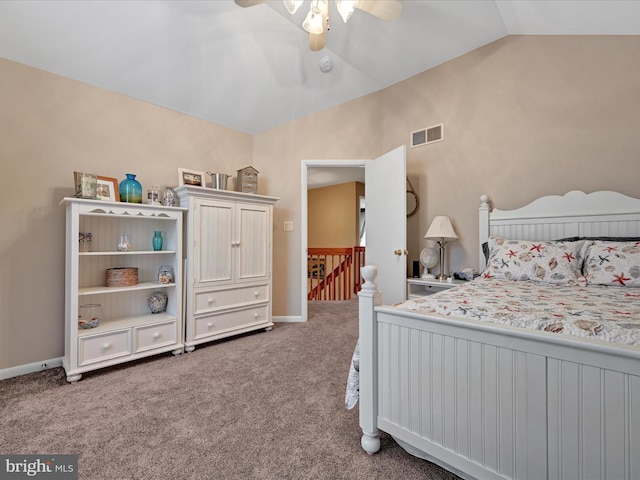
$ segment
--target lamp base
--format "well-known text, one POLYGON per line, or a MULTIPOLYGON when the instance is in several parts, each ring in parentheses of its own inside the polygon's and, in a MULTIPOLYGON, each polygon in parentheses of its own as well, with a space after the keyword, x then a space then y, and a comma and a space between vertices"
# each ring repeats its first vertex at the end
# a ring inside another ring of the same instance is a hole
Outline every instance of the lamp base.
POLYGON ((422 277, 420 278, 427 279, 434 279, 436 278, 434 274, 428 273, 423 273, 422 277))
POLYGON ((437 277, 438 280, 443 281, 447 280, 448 275, 444 273, 445 267, 445 249, 446 241, 443 239, 438 240, 440 260, 440 273, 437 277))

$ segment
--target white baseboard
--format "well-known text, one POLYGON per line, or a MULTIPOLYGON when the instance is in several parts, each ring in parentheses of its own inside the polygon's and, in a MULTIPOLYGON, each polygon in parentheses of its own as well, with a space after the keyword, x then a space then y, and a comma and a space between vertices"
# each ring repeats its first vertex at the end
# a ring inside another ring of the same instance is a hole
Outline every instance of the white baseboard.
MULTIPOLYGON (((62 366, 62 357, 17 366, 4 369, 0 369, 0 380, 6 379, 27 374, 45 370, 62 366)), ((272 322, 291 323, 298 323, 303 322, 301 316, 279 316, 277 317, 272 317, 272 322)))
POLYGON ((52 359, 46 360, 4 369, 0 369, 0 380, 2 380, 14 377, 62 366, 62 358, 54 358, 52 359))
POLYGON ((292 323, 299 322, 297 323, 303 322, 302 317, 300 316, 274 316, 273 315, 272 320, 275 324, 276 322, 287 323, 292 323))

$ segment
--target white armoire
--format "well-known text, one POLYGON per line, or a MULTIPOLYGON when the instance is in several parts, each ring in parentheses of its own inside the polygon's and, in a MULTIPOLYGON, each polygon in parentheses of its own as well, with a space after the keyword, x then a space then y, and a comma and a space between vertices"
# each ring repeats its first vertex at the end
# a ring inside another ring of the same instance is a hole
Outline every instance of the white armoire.
POLYGON ((271 318, 273 207, 278 198, 246 193, 189 186, 182 186, 175 189, 181 207, 188 208, 185 249, 186 258, 185 351, 192 351, 197 344, 260 329, 270 330, 273 325, 271 318))

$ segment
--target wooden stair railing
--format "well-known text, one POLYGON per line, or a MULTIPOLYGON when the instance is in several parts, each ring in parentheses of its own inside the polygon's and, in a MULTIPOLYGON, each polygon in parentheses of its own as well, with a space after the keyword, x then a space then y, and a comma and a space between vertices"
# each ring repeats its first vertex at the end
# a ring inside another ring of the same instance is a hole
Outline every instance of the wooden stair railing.
POLYGON ((361 267, 365 265, 365 247, 361 246, 354 246, 353 251, 354 249, 354 293, 358 293, 361 289, 363 283, 363 279, 361 275, 361 267))
POLYGON ((308 300, 349 300, 354 292, 359 291, 361 283, 360 268, 364 263, 364 247, 356 247, 352 248, 308 248, 308 300))

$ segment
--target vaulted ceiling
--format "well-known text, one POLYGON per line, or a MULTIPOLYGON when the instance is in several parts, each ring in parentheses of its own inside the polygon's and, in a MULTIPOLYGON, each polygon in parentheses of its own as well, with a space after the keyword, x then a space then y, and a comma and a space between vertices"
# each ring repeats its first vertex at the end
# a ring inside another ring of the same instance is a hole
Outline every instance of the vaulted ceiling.
POLYGON ((509 34, 597 34, 640 34, 640 1, 594 0, 450 0, 438 1, 402 0, 403 9, 399 19, 388 23, 358 9, 345 25, 330 2, 331 27, 324 50, 313 52, 308 49, 308 35, 301 27, 310 0, 293 16, 287 12, 281 0, 273 0, 248 8, 240 8, 231 0, 173 1, 55 1, 0 1, 0 57, 58 74, 251 134, 257 133, 386 87, 509 34), (318 67, 328 57, 334 66, 326 74, 318 67))

